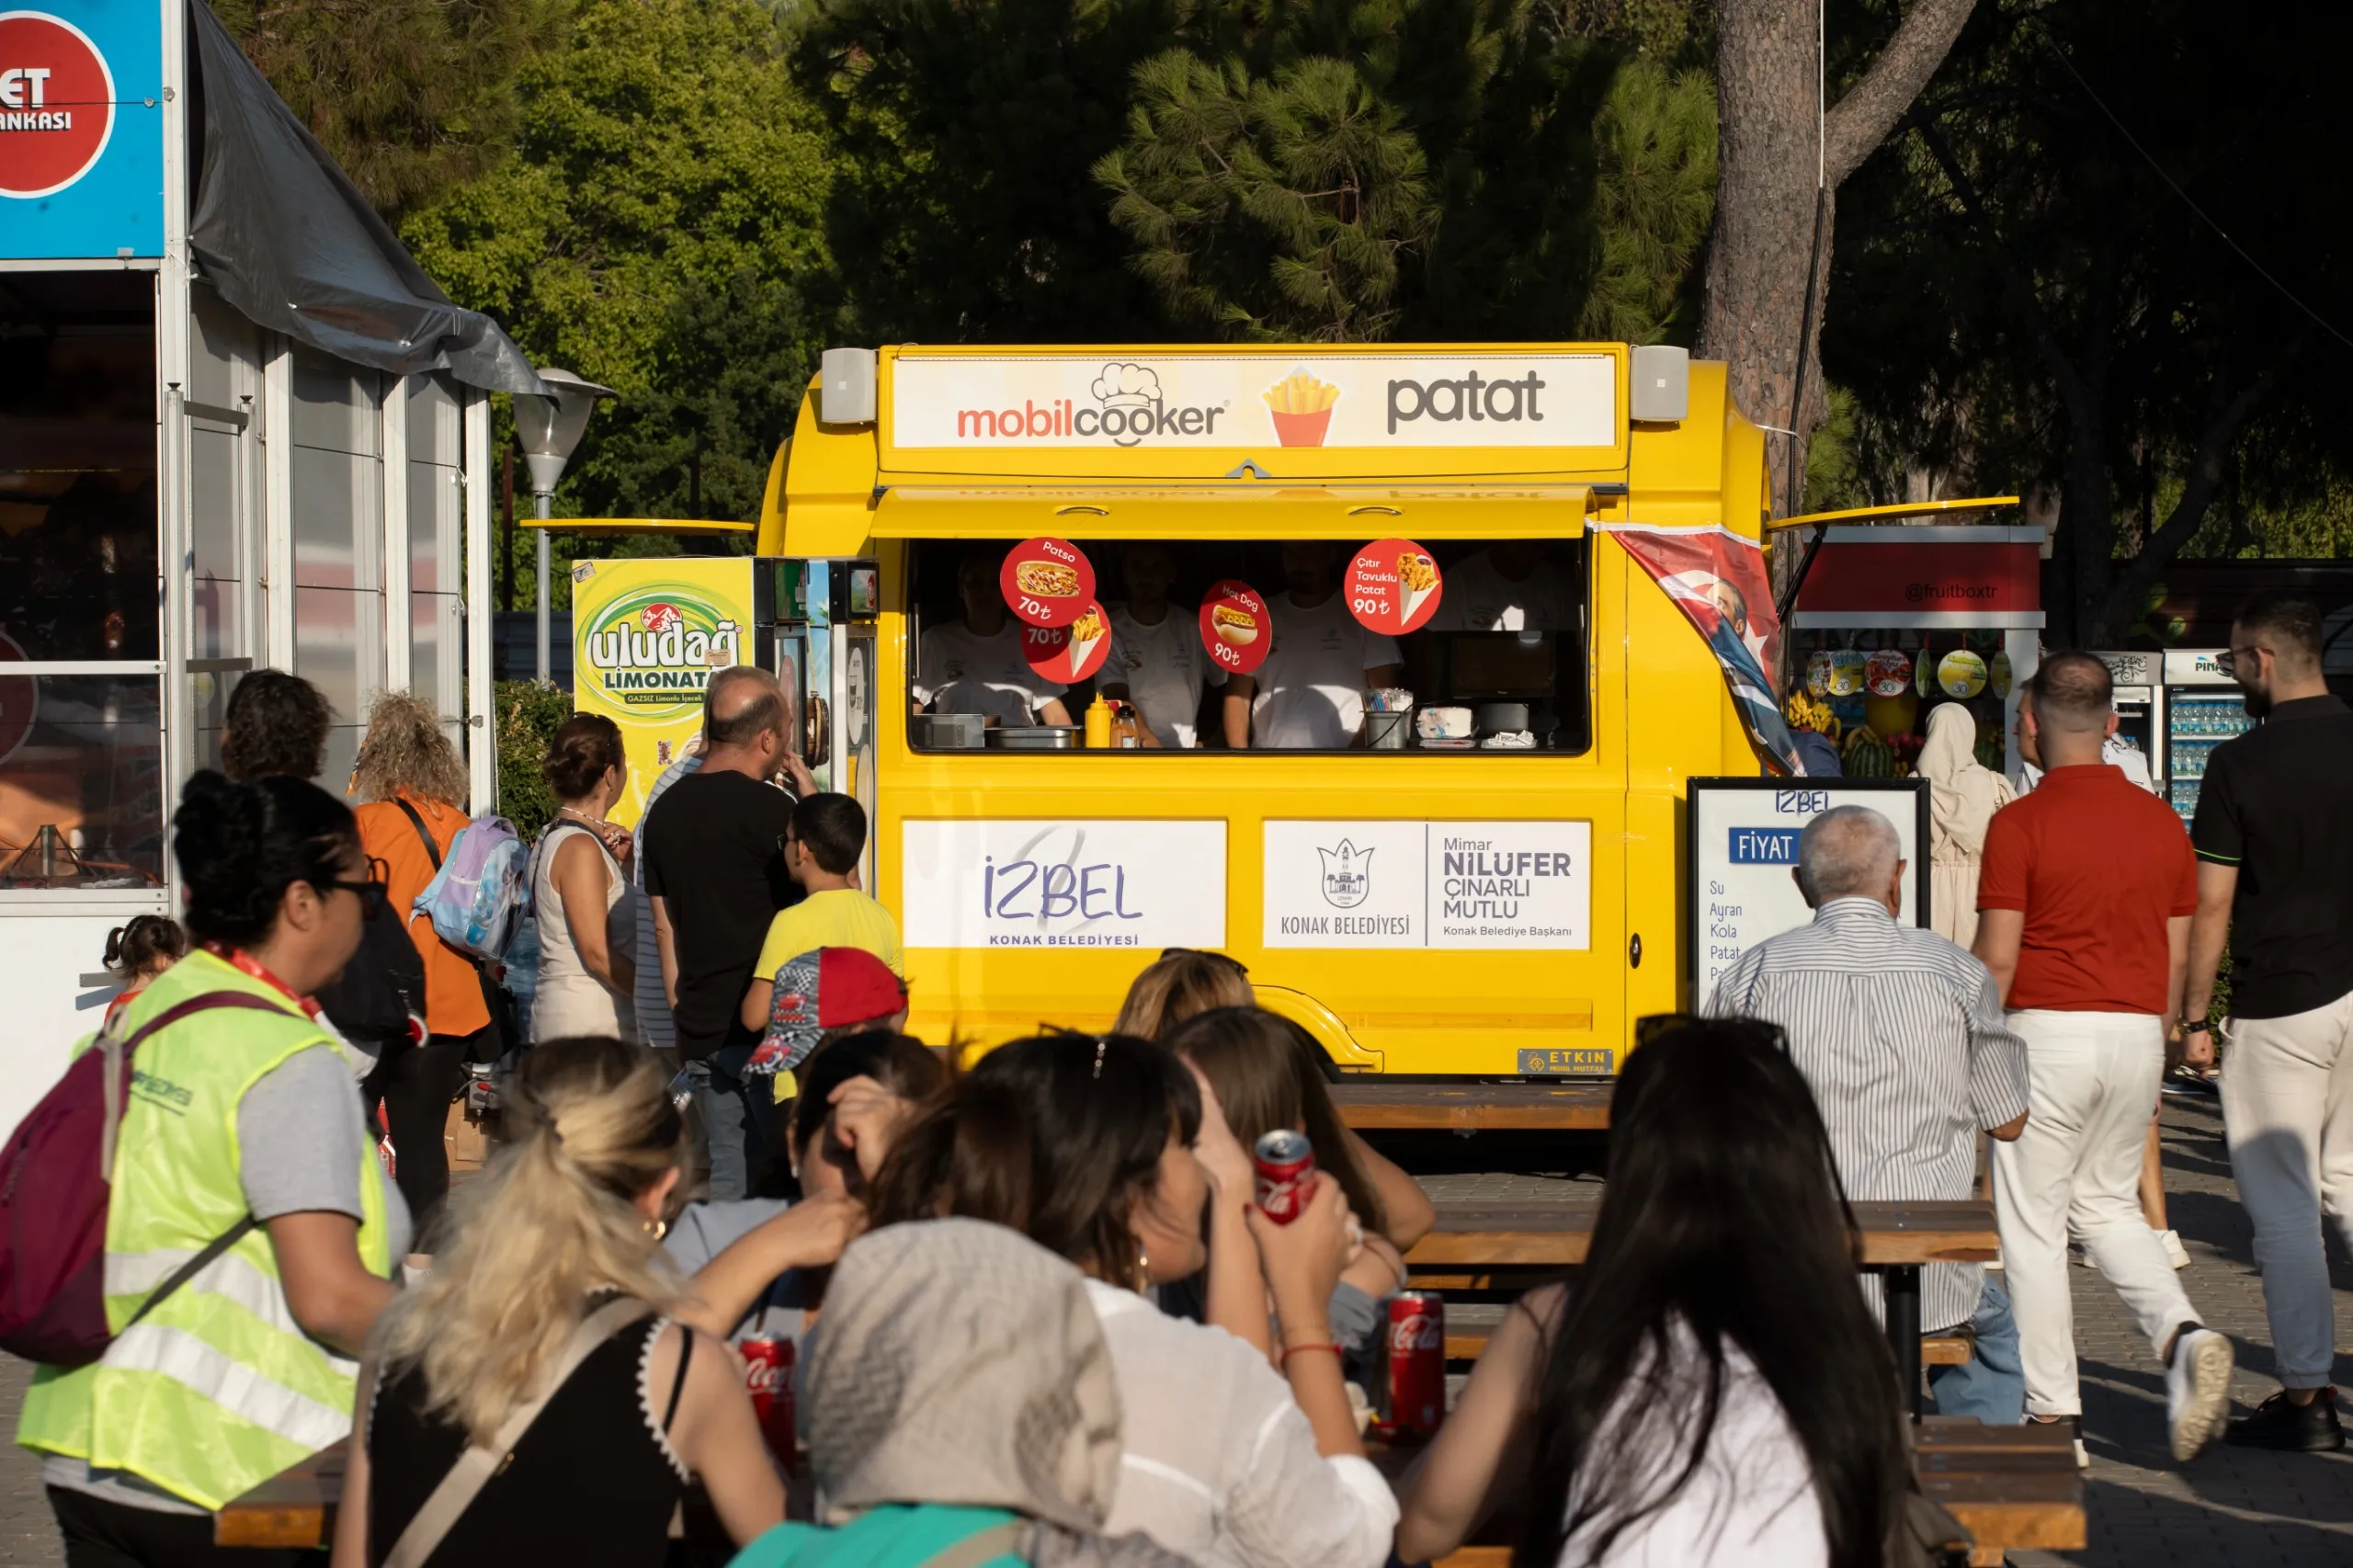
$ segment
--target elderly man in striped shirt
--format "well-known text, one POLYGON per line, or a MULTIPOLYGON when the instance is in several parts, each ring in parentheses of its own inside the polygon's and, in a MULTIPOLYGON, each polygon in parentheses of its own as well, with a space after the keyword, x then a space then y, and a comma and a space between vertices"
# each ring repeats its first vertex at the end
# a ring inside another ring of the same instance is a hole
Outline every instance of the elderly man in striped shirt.
MULTIPOLYGON (((2006 1026, 1992 975, 1970 952, 1931 931, 1899 924, 1905 871, 1899 837, 1886 816, 1866 807, 1842 805, 1814 819, 1801 835, 1796 881, 1815 919, 1749 949, 1722 978, 1707 1006, 1710 1014, 1766 1019, 1783 1029, 1791 1057, 1813 1087, 1848 1197, 1859 1200, 1961 1200, 1972 1197, 1979 1129, 2005 1141, 2017 1139, 2026 1123, 2029 1086, 2024 1041, 2006 1026)), ((2017 1333, 2002 1286, 1976 1265, 1933 1265, 1923 1270, 1920 1322, 1943 1334, 1972 1325, 1975 1345, 1970 1364, 1933 1369, 1930 1385, 1941 1413, 2013 1426, 2022 1420, 2024 1391, 2017 1333)), ((1881 1302, 1875 1275, 1863 1280, 1876 1312, 1881 1302)))

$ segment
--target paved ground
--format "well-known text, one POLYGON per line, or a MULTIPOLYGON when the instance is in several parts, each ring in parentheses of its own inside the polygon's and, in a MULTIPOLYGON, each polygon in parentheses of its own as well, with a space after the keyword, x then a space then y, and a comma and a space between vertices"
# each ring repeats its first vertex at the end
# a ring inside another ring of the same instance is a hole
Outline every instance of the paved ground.
MULTIPOLYGON (((2092 1469, 2088 1494, 2092 1548, 2082 1553, 2019 1553, 2010 1560, 2019 1568, 2181 1564, 2203 1568, 2341 1568, 2353 1562, 2353 1451, 2329 1456, 2274 1455, 2216 1448, 2181 1470, 2165 1453, 2162 1376, 2111 1292, 2095 1271, 2075 1269, 2074 1275, 2092 1469)), ((2259 1282, 2251 1265, 2248 1228, 2230 1178, 2218 1113, 2210 1101, 2168 1099, 2165 1116, 2167 1177, 2173 1218, 2195 1260, 2185 1278, 2192 1301, 2240 1346, 2236 1397, 2245 1409, 2276 1391, 2259 1282)), ((58 1564, 62 1561, 33 1460, 11 1445, 0 1448, 0 1564, 58 1564)), ((2332 1258, 2340 1346, 2353 1351, 2353 1267, 2339 1256, 2332 1258)), ((0 1356, 0 1424, 12 1432, 27 1374, 23 1365, 0 1356)), ((1517 1191, 1529 1178, 1447 1176, 1430 1184, 1467 1195, 1517 1191)), ((2339 1355, 2338 1381, 2353 1386, 2353 1355, 2339 1355)))

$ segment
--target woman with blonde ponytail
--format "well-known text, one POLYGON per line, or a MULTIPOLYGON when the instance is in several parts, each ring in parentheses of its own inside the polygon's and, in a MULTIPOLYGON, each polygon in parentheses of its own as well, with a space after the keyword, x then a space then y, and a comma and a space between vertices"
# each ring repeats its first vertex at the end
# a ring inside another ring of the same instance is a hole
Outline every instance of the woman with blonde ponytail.
POLYGON ((658 1064, 645 1050, 608 1038, 575 1038, 535 1045, 512 1081, 506 1120, 511 1136, 480 1177, 452 1194, 432 1271, 383 1313, 360 1384, 357 1431, 335 1546, 335 1568, 370 1568, 386 1562, 405 1532, 426 1533, 441 1522, 425 1506, 470 1446, 505 1455, 430 1550, 408 1557, 438 1567, 536 1561, 661 1563, 670 1521, 690 1478, 699 1475, 727 1531, 740 1544, 782 1519, 784 1498, 728 1347, 674 1320, 688 1290, 659 1247, 680 1179, 685 1131, 658 1064), (545 1403, 517 1437, 501 1430, 540 1400, 545 1403))

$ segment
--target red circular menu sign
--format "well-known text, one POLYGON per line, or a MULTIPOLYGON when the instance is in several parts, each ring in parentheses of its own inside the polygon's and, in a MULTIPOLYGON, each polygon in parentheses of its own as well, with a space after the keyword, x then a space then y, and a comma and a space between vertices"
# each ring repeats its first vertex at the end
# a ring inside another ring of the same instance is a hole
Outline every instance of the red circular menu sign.
POLYGON ((1244 582, 1229 579, 1213 584, 1201 601, 1199 622, 1201 640, 1210 658, 1222 669, 1233 674, 1250 675, 1264 662, 1271 649, 1272 625, 1266 601, 1244 582))
POLYGON ((1110 650, 1108 618, 1100 603, 1091 600, 1073 623, 1066 627, 1023 627, 1022 651, 1032 670, 1043 680, 1067 687, 1090 678, 1104 665, 1110 650))
POLYGON ((106 60, 87 35, 60 17, 34 11, 0 13, 0 195, 19 199, 49 196, 75 183, 97 163, 111 134, 116 93, 106 60))
POLYGON ((1085 553, 1064 540, 1043 536, 1026 540, 1009 551, 1001 569, 1000 585, 1003 598, 1016 618, 1030 627, 1069 627, 1094 601, 1097 577, 1085 553))
POLYGON ((1395 637, 1419 629, 1434 616, 1443 597, 1441 575, 1433 558, 1412 540, 1392 538, 1374 541, 1354 551, 1342 585, 1351 612, 1369 631, 1395 637))

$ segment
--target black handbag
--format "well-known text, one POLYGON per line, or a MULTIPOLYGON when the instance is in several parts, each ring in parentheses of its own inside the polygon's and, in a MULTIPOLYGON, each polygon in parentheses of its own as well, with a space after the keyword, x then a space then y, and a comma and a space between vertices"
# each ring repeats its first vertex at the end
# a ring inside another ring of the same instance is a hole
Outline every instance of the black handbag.
POLYGON ((346 1039, 375 1045, 380 1062, 413 1043, 409 1018, 425 1015, 426 983, 423 960, 400 916, 388 906, 378 909, 364 924, 359 947, 337 978, 314 993, 328 1018, 346 1039))

